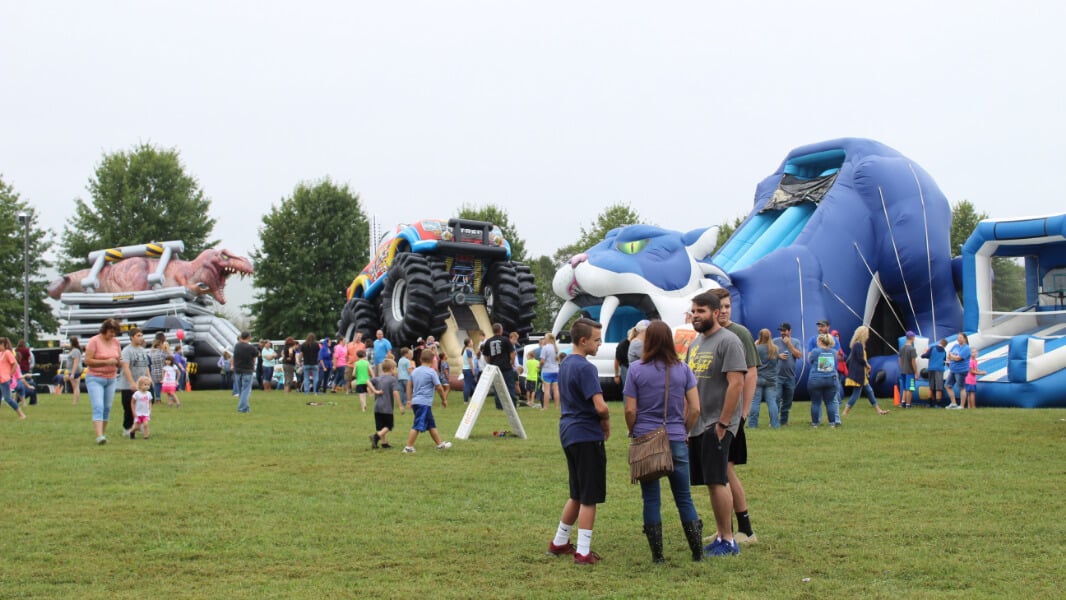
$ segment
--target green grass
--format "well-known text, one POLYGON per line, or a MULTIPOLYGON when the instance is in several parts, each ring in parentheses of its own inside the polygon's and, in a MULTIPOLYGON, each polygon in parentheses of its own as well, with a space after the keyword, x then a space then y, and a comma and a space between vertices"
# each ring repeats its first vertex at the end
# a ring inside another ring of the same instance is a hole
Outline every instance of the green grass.
MULTIPOLYGON (((369 450, 373 414, 360 412, 354 396, 319 396, 338 404, 311 408, 303 395, 254 392, 251 415, 237 415, 235 399, 223 392, 184 393, 182 409, 155 408, 151 441, 121 440, 114 426, 107 446, 94 446, 87 396, 75 407, 66 396, 43 396, 22 423, 5 407, 0 419, 0 598, 247 598, 700 597, 1038 598, 1060 596, 1066 583, 1066 411, 985 409, 976 411, 896 410, 882 418, 860 404, 838 431, 804 425, 808 404, 798 403, 789 429, 749 431, 750 465, 740 468, 759 542, 737 556, 692 563, 668 492, 664 501, 665 565, 651 565, 641 526, 639 487, 628 485, 622 406, 612 402, 608 500, 598 511, 593 547, 606 560, 592 568, 544 555, 566 496, 566 467, 557 437, 557 412, 520 410, 529 439, 491 437, 492 430, 510 428, 489 401, 470 439, 438 452, 424 433, 414 456, 399 453, 411 416, 398 416, 393 451, 369 450)), ((451 409, 434 408, 443 438, 452 439, 464 410, 460 395, 452 393, 451 409)), ((705 488, 692 490, 702 519, 713 521, 705 488)))

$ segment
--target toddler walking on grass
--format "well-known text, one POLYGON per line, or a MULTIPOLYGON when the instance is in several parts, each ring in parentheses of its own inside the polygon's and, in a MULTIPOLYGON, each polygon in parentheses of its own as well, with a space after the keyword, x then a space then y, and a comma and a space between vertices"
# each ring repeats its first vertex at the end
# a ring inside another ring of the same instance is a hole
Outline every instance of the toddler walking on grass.
POLYGON ((182 405, 176 394, 178 370, 174 363, 173 357, 169 355, 164 359, 163 376, 161 387, 161 392, 167 396, 168 402, 168 406, 177 406, 179 409, 182 405))
MULTIPOLYGON (((422 352, 420 359, 420 366, 411 372, 411 396, 408 402, 408 407, 414 412, 414 421, 402 453, 415 453, 414 443, 421 432, 428 431, 437 448, 441 450, 451 448, 452 443, 442 441, 437 431, 436 425, 432 412, 432 406, 435 393, 443 390, 437 373, 432 367, 434 356, 432 352, 422 352)), ((448 407, 445 399, 442 403, 443 408, 448 407)))
POLYGON ((387 434, 394 428, 394 404, 399 405, 401 414, 405 411, 400 401, 399 382, 396 376, 396 362, 390 359, 386 359, 381 364, 382 375, 369 380, 368 385, 369 389, 375 396, 374 412, 376 432, 369 437, 373 449, 380 447, 387 449, 391 447, 386 438, 387 434))
MULTIPOLYGON (((139 429, 142 435, 142 439, 149 440, 149 424, 153 397, 150 390, 152 389, 153 385, 151 378, 147 376, 141 376, 137 382, 137 391, 133 393, 132 399, 134 414, 134 422, 132 430, 139 429)), ((164 377, 164 390, 166 385, 164 377)))

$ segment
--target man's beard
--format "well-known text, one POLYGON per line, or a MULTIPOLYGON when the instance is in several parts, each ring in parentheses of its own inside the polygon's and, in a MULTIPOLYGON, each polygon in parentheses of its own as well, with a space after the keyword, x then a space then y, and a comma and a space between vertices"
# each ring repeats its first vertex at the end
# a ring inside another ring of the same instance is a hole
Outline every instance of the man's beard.
POLYGON ((714 328, 714 320, 699 320, 692 323, 694 329, 699 333, 706 333, 710 331, 714 328))

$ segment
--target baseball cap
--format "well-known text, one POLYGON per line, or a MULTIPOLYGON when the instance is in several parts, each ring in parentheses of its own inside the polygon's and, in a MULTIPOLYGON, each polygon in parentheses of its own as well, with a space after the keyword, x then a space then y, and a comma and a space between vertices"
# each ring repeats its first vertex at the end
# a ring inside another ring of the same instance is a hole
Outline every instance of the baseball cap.
POLYGON ((645 331, 650 323, 650 321, 645 319, 638 322, 634 327, 635 332, 638 333, 645 331))
POLYGON ((823 325, 827 326, 829 325, 829 321, 826 319, 822 319, 817 322, 818 327, 823 325))
POLYGON ((839 331, 834 329, 834 330, 831 331, 830 334, 835 337, 839 336, 839 331))
POLYGON ((914 333, 916 332, 912 331, 908 330, 905 334, 905 337, 908 338, 914 338, 916 334, 914 333))
POLYGON ((791 327, 790 323, 786 322, 782 322, 778 328, 779 331, 791 331, 791 327))

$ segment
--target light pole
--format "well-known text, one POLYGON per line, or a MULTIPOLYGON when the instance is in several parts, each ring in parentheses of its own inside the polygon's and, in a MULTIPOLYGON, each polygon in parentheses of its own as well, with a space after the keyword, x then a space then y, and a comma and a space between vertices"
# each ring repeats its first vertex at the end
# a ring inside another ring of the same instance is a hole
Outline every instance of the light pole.
POLYGON ((23 337, 29 345, 29 276, 28 253, 28 229, 30 218, 30 214, 24 210, 18 213, 18 220, 24 231, 24 303, 23 326, 23 337))

